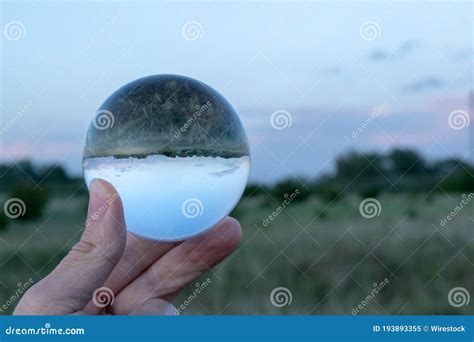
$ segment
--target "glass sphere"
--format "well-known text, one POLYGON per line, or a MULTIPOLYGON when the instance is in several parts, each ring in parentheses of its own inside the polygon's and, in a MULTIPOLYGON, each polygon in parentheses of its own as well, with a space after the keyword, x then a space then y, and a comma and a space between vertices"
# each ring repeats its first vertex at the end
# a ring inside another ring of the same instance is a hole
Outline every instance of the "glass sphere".
POLYGON ((174 75, 156 75, 138 79, 123 86, 114 93, 101 105, 88 129, 83 157, 83 166, 85 181, 88 187, 94 178, 104 179, 116 188, 122 200, 127 228, 132 233, 147 238, 166 241, 182 240, 198 234, 214 226, 230 213, 241 197, 247 181, 250 165, 250 156, 246 134, 237 114, 228 101, 215 90, 202 82, 187 77, 174 75))

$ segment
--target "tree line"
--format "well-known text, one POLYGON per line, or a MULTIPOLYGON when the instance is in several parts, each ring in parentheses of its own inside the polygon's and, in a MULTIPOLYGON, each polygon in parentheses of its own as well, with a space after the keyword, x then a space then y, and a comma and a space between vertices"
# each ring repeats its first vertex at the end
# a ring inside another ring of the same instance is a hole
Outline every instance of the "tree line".
MULTIPOLYGON (((299 193, 297 200, 303 200, 310 196, 317 196, 327 201, 334 201, 348 194, 357 194, 364 198, 377 196, 384 192, 410 192, 414 193, 443 192, 474 192, 474 164, 455 158, 432 161, 427 160, 414 149, 394 149, 386 153, 349 151, 335 158, 335 168, 333 172, 318 175, 315 179, 291 178, 280 181, 272 185, 248 184, 243 197, 250 197, 269 194, 277 198, 283 198, 298 189, 299 193)), ((20 220, 35 220, 42 216, 49 199, 54 196, 86 196, 87 191, 82 178, 69 175, 61 165, 36 166, 28 160, 16 163, 0 165, 0 194, 5 201, 10 198, 20 198, 27 208, 25 214, 19 217, 20 220)), ((0 229, 8 224, 8 220, 3 211, 0 211, 0 229)))

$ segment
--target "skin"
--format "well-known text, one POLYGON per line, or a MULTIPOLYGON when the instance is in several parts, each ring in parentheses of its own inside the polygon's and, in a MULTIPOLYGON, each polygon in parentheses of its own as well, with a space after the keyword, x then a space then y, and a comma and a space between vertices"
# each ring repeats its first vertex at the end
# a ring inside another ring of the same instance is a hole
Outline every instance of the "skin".
POLYGON ((242 233, 239 223, 235 219, 226 218, 215 228, 201 235, 182 242, 160 242, 143 239, 126 232, 122 204, 117 192, 111 184, 102 180, 96 179, 91 182, 88 216, 85 229, 81 239, 53 271, 46 277, 29 289, 18 304, 14 312, 15 315, 66 315, 70 314, 93 315, 107 314, 118 315, 171 315, 177 312, 171 302, 184 287, 224 259, 237 247, 241 239, 242 233), (107 287, 114 293, 114 302, 108 306, 96 305, 92 299, 94 291, 101 287, 107 287))

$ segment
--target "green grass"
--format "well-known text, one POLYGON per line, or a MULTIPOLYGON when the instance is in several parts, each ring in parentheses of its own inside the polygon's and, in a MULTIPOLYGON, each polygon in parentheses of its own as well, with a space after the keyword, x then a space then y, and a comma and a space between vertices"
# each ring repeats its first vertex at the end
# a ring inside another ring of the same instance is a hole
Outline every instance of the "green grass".
MULTIPOLYGON (((240 221, 244 230, 244 238, 240 247, 229 259, 202 277, 201 282, 209 277, 213 282, 183 310, 183 314, 348 314, 371 292, 373 283, 389 279, 389 284, 370 301, 359 314, 473 314, 473 301, 467 306, 455 308, 448 304, 448 293, 451 288, 461 286, 465 288, 474 296, 474 221, 474 203, 470 203, 444 228, 439 223, 460 201, 460 195, 431 195, 427 200, 424 194, 380 195, 378 199, 383 207, 380 216, 370 219, 363 218, 359 213, 360 198, 348 195, 332 204, 312 197, 300 202, 293 202, 266 227, 261 226, 263 220, 281 204, 265 195, 242 200, 233 213, 240 221), (292 292, 292 304, 281 308, 275 308, 270 301, 270 292, 280 286, 287 287, 292 292)), ((42 221, 30 223, 15 223, 0 233, 0 306, 16 291, 18 282, 24 283, 30 278, 36 281, 52 270, 73 244, 79 239, 85 218, 86 198, 53 198, 42 221)), ((175 305, 183 303, 194 291, 193 285, 176 299, 175 305)), ((12 312, 13 304, 6 312, 12 312)))

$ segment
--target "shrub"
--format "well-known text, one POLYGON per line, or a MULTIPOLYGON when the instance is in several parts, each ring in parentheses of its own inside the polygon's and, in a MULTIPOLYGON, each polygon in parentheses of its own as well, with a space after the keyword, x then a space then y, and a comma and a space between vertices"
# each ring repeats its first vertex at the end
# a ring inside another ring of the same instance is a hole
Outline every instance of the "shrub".
POLYGON ((307 187, 302 183, 297 180, 290 179, 288 180, 281 181, 274 185, 272 189, 272 193, 276 198, 281 199, 288 197, 290 194, 294 193, 298 194, 294 197, 294 201, 303 201, 312 194, 307 187))
POLYGON ((377 187, 374 186, 370 187, 363 189, 360 190, 359 193, 361 197, 361 198, 365 199, 366 198, 376 198, 380 195, 381 191, 382 190, 378 187, 377 187))
POLYGON ((335 202, 343 197, 343 193, 337 186, 330 184, 328 184, 328 185, 320 187, 317 191, 317 192, 319 196, 324 202, 328 203, 335 202))
POLYGON ((314 214, 317 218, 321 220, 325 220, 327 219, 329 215, 328 214, 328 210, 329 209, 325 208, 320 207, 322 208, 317 208, 314 213, 314 214))
POLYGON ((406 215, 410 218, 415 218, 419 216, 418 213, 418 212, 415 208, 411 207, 406 211, 406 215))
POLYGON ((268 191, 266 187, 262 185, 252 184, 248 184, 245 189, 242 197, 244 198, 251 197, 255 197, 263 195, 265 195, 269 192, 268 191))
POLYGON ((0 211, 0 231, 2 231, 6 230, 8 225, 8 221, 3 212, 3 211, 4 210, 0 211))
POLYGON ((240 203, 232 210, 232 212, 228 215, 238 220, 241 220, 244 215, 243 215, 245 211, 242 207, 240 203))
POLYGON ((462 168, 458 168, 458 170, 456 170, 444 178, 440 185, 441 189, 446 192, 468 192, 474 191, 474 178, 472 175, 474 172, 473 168, 472 170, 462 168))
POLYGON ((17 203, 19 203, 20 209, 23 213, 16 219, 25 220, 34 220, 38 219, 42 217, 47 204, 48 198, 47 193, 43 190, 39 188, 35 188, 33 184, 29 183, 21 183, 13 186, 8 195, 8 199, 18 199, 17 203))

